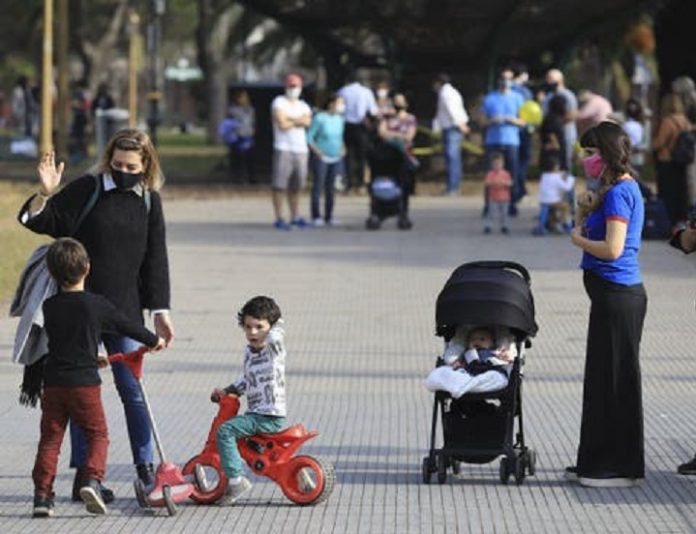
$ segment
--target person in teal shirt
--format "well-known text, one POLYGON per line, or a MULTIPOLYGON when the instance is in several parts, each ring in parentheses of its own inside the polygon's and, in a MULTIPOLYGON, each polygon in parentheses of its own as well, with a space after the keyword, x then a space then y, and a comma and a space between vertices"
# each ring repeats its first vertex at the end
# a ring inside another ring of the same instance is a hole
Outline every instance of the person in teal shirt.
POLYGON ((323 110, 314 115, 312 122, 307 132, 307 139, 311 154, 311 164, 314 178, 311 197, 311 215, 314 226, 335 225, 337 221, 333 218, 334 196, 334 183, 336 178, 343 170, 343 160, 345 153, 345 147, 343 139, 345 103, 342 97, 337 94, 332 94, 328 98, 323 110), (322 218, 320 208, 320 201, 322 190, 324 191, 324 217, 322 218))

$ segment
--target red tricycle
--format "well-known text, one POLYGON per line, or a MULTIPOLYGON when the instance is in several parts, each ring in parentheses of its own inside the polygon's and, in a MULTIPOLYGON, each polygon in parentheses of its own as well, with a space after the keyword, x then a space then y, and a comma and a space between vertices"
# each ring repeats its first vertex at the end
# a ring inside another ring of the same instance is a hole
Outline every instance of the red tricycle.
POLYGON ((205 473, 202 467, 195 468, 190 472, 191 476, 185 477, 177 465, 166 460, 153 415, 142 378, 143 356, 149 350, 144 346, 134 351, 126 354, 118 353, 108 356, 109 363, 122 362, 134 376, 140 388, 149 419, 160 462, 155 473, 153 484, 146 487, 140 479, 136 479, 134 483, 135 494, 139 504, 142 508, 165 507, 170 515, 175 515, 177 511, 176 503, 179 503, 193 496, 199 487, 203 487, 205 473))
MULTIPOLYGON (((318 435, 318 431, 308 431, 300 424, 296 424, 276 434, 261 434, 239 439, 237 443, 240 454, 255 474, 268 477, 278 483, 285 496, 293 502, 300 505, 309 505, 321 503, 328 498, 335 486, 335 474, 333 465, 323 460, 305 455, 292 457, 304 442, 318 435)), ((231 394, 218 398, 219 410, 211 426, 207 441, 201 453, 189 460, 182 470, 183 475, 196 479, 196 484, 190 496, 196 503, 207 504, 217 502, 223 495, 227 486, 227 478, 222 469, 216 441, 216 434, 219 426, 238 413, 240 405, 239 398, 231 394)))

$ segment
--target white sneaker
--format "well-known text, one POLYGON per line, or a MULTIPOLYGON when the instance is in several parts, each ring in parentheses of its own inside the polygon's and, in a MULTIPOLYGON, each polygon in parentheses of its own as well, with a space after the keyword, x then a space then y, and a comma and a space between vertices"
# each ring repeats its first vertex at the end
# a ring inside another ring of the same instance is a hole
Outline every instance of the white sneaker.
POLYGON ((325 226, 325 223, 323 219, 319 218, 316 218, 312 220, 312 225, 315 227, 321 227, 325 226))
POLYGON ((252 484, 247 478, 242 476, 240 481, 235 484, 229 483, 222 498, 220 499, 219 504, 223 506, 228 506, 234 504, 242 495, 246 493, 252 488, 252 484))
POLYGON ((600 478, 596 478, 579 476, 578 481, 582 486, 600 488, 622 488, 635 487, 640 485, 643 479, 638 479, 622 477, 600 478))
POLYGON ((333 218, 326 221, 326 225, 332 227, 336 227, 341 225, 341 222, 333 218))

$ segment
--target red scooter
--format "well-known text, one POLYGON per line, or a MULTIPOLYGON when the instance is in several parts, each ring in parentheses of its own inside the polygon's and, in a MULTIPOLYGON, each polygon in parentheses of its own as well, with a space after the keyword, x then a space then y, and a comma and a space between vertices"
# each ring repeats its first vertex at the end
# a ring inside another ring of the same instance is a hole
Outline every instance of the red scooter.
POLYGON ((165 507, 171 517, 176 514, 177 508, 176 504, 186 500, 198 491, 198 487, 204 487, 204 481, 205 473, 202 467, 194 468, 190 471, 191 476, 185 477, 177 465, 166 460, 150 405, 147 396, 142 378, 143 374, 142 370, 144 354, 148 351, 147 347, 142 347, 135 351, 127 354, 118 353, 113 354, 108 357, 110 363, 121 362, 129 369, 138 382, 147 411, 160 462, 156 470, 153 484, 146 487, 139 478, 134 481, 134 489, 138 503, 142 508, 165 507))
MULTIPOLYGON (((238 440, 237 444, 242 457, 255 474, 268 477, 278 483, 285 496, 293 502, 300 505, 308 505, 317 504, 327 499, 333 490, 335 483, 335 474, 333 465, 323 460, 305 455, 292 457, 304 442, 318 435, 318 431, 308 431, 300 424, 296 424, 278 433, 274 434, 259 434, 238 440)), ((182 470, 184 476, 193 476, 197 482, 189 497, 198 503, 207 504, 217 502, 223 495, 227 486, 227 477, 222 469, 216 441, 216 434, 219 426, 238 413, 240 405, 239 397, 232 395, 225 395, 218 400, 219 410, 211 426, 207 441, 202 451, 187 462, 182 470), (207 482, 206 477, 213 479, 207 482)))

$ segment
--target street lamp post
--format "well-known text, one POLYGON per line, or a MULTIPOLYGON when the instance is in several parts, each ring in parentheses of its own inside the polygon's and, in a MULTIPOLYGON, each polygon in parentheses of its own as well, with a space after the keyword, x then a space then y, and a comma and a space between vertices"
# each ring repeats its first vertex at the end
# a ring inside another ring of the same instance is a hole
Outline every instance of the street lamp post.
POLYGON ((52 134, 53 123, 52 118, 52 93, 53 71, 52 65, 53 61, 53 21, 54 5, 53 0, 44 0, 42 67, 41 100, 41 125, 39 149, 40 153, 43 154, 53 149, 52 134))
POLYGON ((149 104, 149 113, 147 121, 152 142, 157 145, 157 128, 160 122, 159 111, 159 103, 161 99, 160 80, 160 69, 159 46, 161 30, 161 18, 165 12, 165 0, 150 0, 150 19, 147 30, 147 38, 149 62, 149 91, 147 96, 149 104))

